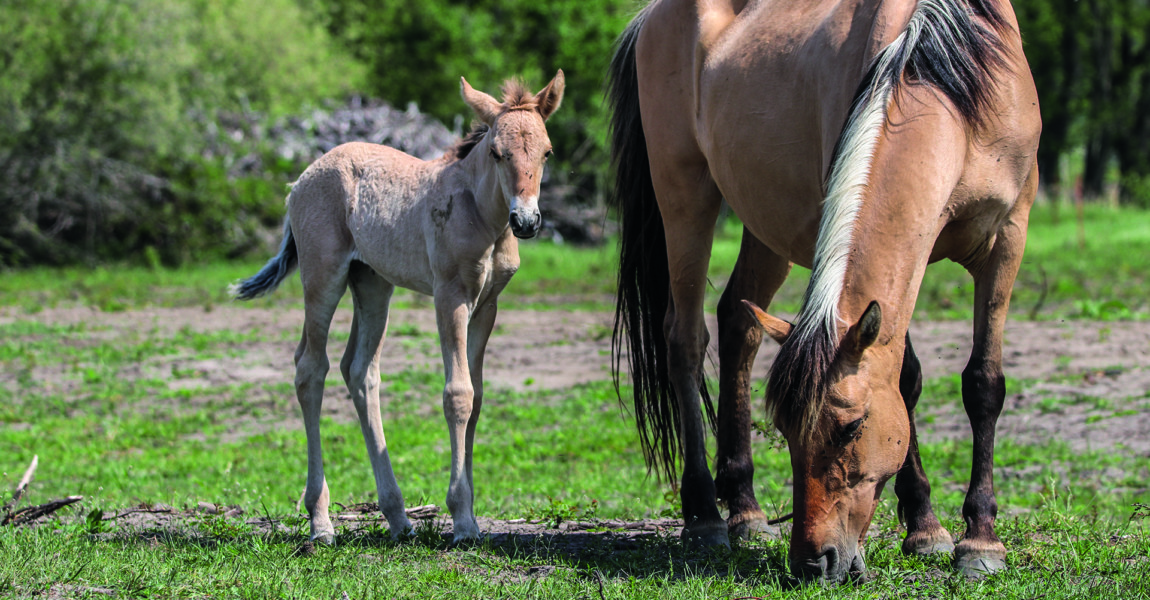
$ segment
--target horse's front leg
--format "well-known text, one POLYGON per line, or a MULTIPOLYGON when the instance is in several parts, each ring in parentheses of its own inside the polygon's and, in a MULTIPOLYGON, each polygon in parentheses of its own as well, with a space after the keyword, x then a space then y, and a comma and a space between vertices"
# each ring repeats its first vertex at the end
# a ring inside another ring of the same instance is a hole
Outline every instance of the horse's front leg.
POLYGON ((729 513, 727 522, 729 536, 744 539, 766 529, 767 519, 755 497, 753 482, 754 469, 751 445, 752 416, 750 386, 751 370, 762 341, 762 329, 742 301, 749 300, 765 308, 789 273, 790 263, 767 248, 744 228, 740 252, 733 272, 718 305, 719 396, 716 471, 715 483, 718 497, 726 502, 729 513))
POLYGON ((453 518, 454 542, 478 538, 480 533, 473 509, 473 487, 471 479, 469 429, 473 429, 473 418, 477 418, 476 396, 468 361, 468 330, 471 313, 465 294, 461 290, 445 289, 435 292, 436 314, 445 371, 446 383, 443 394, 443 407, 449 433, 451 448, 450 480, 446 501, 453 518))
POLYGON ((895 489, 898 500, 898 513, 907 527, 907 535, 902 544, 902 552, 921 555, 952 551, 954 547, 951 535, 939 522, 933 510, 930 498, 931 488, 922 465, 918 445, 915 418, 915 410, 921 394, 922 386, 921 365, 913 349, 909 333, 906 337, 903 362, 899 385, 909 417, 910 432, 907 455, 903 465, 897 475, 895 489))
POLYGON ((992 250, 982 263, 968 267, 975 279, 974 306, 974 341, 971 357, 962 374, 962 390, 963 402, 971 424, 973 436, 973 457, 970 483, 962 511, 967 528, 962 540, 955 549, 954 567, 965 576, 979 577, 1005 568, 1006 549, 993 530, 998 508, 993 483, 993 460, 996 424, 1005 399, 1005 380, 1002 370, 1002 337, 1011 293, 1025 247, 1028 213, 1037 185, 1037 170, 1031 176, 1015 208, 998 233, 992 250))

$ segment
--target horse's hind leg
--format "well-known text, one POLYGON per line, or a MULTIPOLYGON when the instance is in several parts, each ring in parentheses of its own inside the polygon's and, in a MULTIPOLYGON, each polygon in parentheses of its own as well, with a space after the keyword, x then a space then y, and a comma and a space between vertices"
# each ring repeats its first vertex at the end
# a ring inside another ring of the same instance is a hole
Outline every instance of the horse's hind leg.
POLYGON ((397 537, 411 530, 411 524, 406 515, 402 494, 393 472, 382 428, 379 401, 379 356, 388 323, 389 304, 394 287, 365 264, 357 261, 350 265, 348 278, 354 301, 354 313, 350 339, 340 364, 341 370, 357 412, 375 479, 380 510, 387 519, 392 537, 397 537))
POLYGON ((921 555, 952 551, 954 547, 951 535, 939 522, 933 510, 930 498, 931 488, 922 466, 918 446, 914 411, 921 395, 922 383, 921 365, 913 349, 908 332, 906 339, 903 362, 899 385, 909 417, 910 431, 907 456, 903 465, 897 475, 895 490, 899 501, 898 511, 909 531, 901 547, 904 553, 921 555))
POLYGON ((315 260, 303 254, 301 258, 301 276, 305 297, 305 319, 302 337, 295 355, 296 371, 295 383, 297 398, 301 408, 307 440, 308 471, 304 502, 308 512, 311 530, 311 539, 333 544, 335 533, 328 514, 329 494, 324 475, 319 425, 325 379, 329 369, 326 345, 331 320, 346 287, 346 265, 315 260))
POLYGON ((751 425, 752 417, 750 387, 751 370, 762 340, 762 328, 741 301, 748 300, 766 308, 789 273, 790 263, 770 250, 744 228, 740 252, 733 273, 718 304, 719 384, 718 428, 715 484, 718 497, 726 502, 729 512, 727 523, 730 537, 744 539, 765 528, 768 522, 755 497, 753 486, 754 471, 751 447, 751 425))
POLYGON ((1031 175, 1017 204, 999 231, 994 246, 986 259, 979 264, 968 267, 974 277, 974 341, 971 357, 962 374, 962 391, 964 406, 970 420, 973 436, 973 457, 970 483, 962 511, 967 528, 962 540, 955 549, 955 568, 967 576, 977 577, 1005 568, 1005 547, 994 532, 997 505, 993 483, 993 459, 996 423, 1005 399, 1005 381, 1002 371, 1002 336, 1011 292, 1021 261, 1025 244, 1028 214, 1037 186, 1037 170, 1031 175))
POLYGON ((681 496, 684 518, 683 538, 691 543, 703 546, 729 545, 727 526, 717 509, 715 484, 708 467, 705 444, 706 429, 703 422, 700 387, 703 382, 703 363, 708 342, 708 335, 703 317, 706 276, 721 196, 704 165, 691 167, 666 162, 656 166, 652 160, 652 177, 664 222, 670 280, 671 302, 664 322, 670 382, 678 402, 684 470, 681 481, 681 496))

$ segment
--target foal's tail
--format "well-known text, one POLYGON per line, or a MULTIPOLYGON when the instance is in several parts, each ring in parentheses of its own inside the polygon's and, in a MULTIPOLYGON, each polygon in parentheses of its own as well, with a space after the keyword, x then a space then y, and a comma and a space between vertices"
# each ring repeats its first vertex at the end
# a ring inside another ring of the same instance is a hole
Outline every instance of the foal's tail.
MULTIPOLYGON (((642 446, 648 467, 675 481, 675 462, 680 451, 680 419, 667 368, 667 346, 663 325, 669 306, 670 277, 666 252, 665 233, 653 186, 639 103, 635 45, 647 13, 643 10, 629 25, 618 40, 609 70, 607 96, 612 109, 611 146, 615 183, 611 201, 619 222, 619 245, 620 261, 615 322, 612 340, 612 367, 615 386, 619 392, 621 364, 626 353, 634 391, 634 408, 642 446)), ((705 385, 701 382, 700 389, 708 416, 714 424, 714 409, 705 385)))
POLYGON ((238 300, 249 300, 274 291, 284 279, 294 271, 298 264, 298 254, 294 236, 290 224, 290 219, 285 218, 284 227, 284 234, 278 254, 267 262, 265 266, 256 274, 248 278, 235 283, 229 287, 229 295, 238 300))

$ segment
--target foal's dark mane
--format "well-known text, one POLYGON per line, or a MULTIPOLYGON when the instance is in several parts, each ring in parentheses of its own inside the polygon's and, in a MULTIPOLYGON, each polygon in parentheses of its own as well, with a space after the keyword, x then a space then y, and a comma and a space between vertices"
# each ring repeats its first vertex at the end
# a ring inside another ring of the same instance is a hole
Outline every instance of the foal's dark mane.
POLYGON ((477 122, 472 127, 468 134, 466 135, 450 149, 448 150, 447 155, 453 160, 457 161, 466 158, 471 152, 484 138, 490 128, 485 124, 477 122))
MULTIPOLYGON (((890 97, 897 101, 899 89, 908 84, 929 85, 943 94, 952 103, 967 126, 977 129, 983 126, 990 112, 994 82, 992 71, 1005 63, 1004 50, 1000 35, 1010 26, 999 9, 988 0, 931 0, 920 2, 911 18, 907 31, 917 27, 917 37, 909 44, 904 37, 881 53, 858 86, 847 120, 836 146, 827 179, 839 168, 845 135, 853 129, 852 124, 875 98, 874 91, 889 84, 890 97), (891 60, 879 61, 885 55, 891 60)), ((825 327, 821 321, 824 316, 808 310, 812 286, 808 290, 791 336, 781 347, 770 369, 766 405, 777 427, 805 439, 811 434, 831 383, 830 372, 837 358, 839 342, 837 329, 825 327)))

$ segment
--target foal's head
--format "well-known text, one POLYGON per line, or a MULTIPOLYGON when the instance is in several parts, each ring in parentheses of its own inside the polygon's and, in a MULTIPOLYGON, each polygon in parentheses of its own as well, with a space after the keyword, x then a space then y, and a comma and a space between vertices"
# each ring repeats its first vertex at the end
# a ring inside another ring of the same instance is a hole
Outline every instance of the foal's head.
POLYGON ((792 571, 803 577, 840 580, 865 570, 861 543, 871 522, 879 495, 887 481, 902 467, 910 441, 909 420, 900 389, 900 373, 903 357, 901 344, 881 339, 883 315, 878 302, 872 302, 857 321, 840 334, 838 341, 796 338, 789 323, 768 315, 748 302, 749 307, 772 338, 784 345, 772 368, 767 405, 773 410, 776 426, 788 440, 794 479, 793 499, 794 517, 790 555, 792 571))
POLYGON ((538 206, 543 167, 553 150, 543 122, 560 106, 564 90, 564 75, 561 69, 551 82, 534 96, 520 82, 510 81, 504 85, 504 98, 501 103, 487 94, 472 88, 465 80, 461 80, 463 99, 473 110, 480 121, 490 128, 486 136, 487 153, 494 162, 500 188, 510 204, 509 225, 514 235, 520 238, 530 238, 536 235, 542 222, 538 206))

